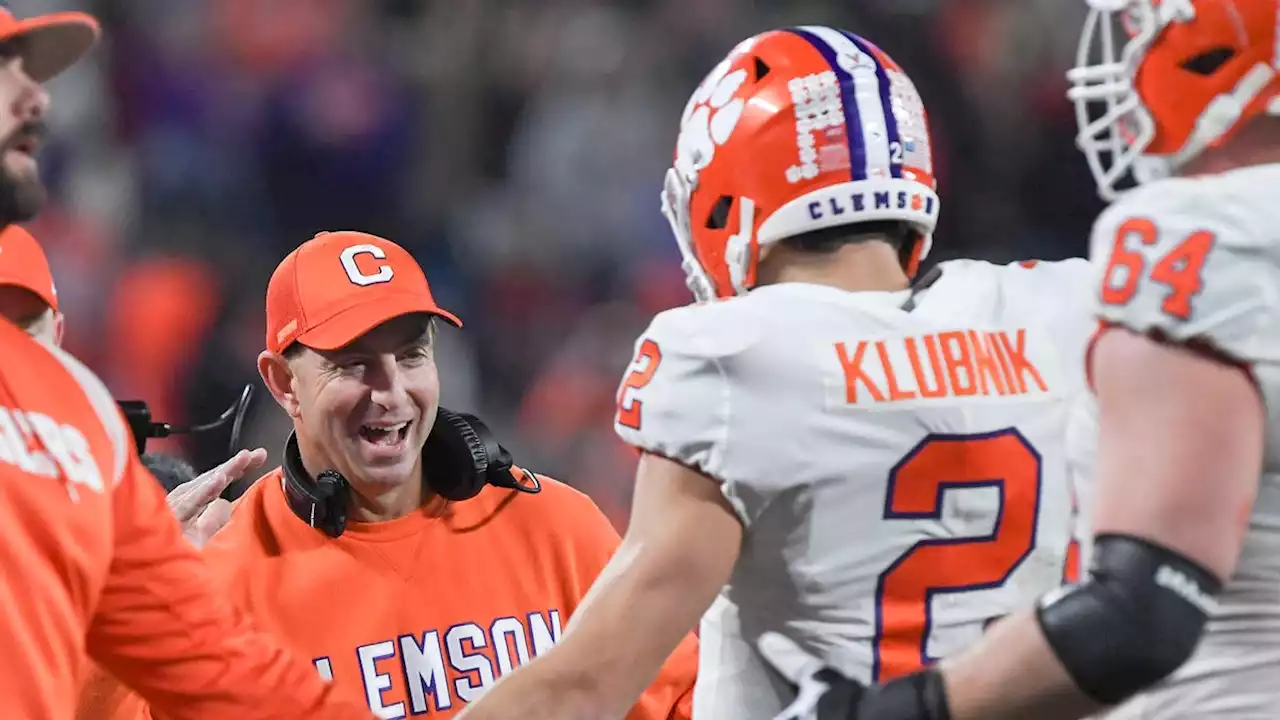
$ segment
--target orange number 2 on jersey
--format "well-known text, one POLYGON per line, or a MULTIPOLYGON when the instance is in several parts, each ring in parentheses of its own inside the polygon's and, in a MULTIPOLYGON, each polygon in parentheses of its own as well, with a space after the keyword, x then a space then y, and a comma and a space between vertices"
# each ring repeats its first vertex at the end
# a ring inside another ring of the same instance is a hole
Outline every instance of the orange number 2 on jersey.
POLYGON ((635 363, 644 362, 643 366, 638 367, 627 375, 619 391, 617 400, 618 404, 617 422, 622 425, 637 430, 641 428, 641 414, 643 402, 629 397, 630 391, 642 389, 650 383, 662 359, 662 355, 658 343, 646 338, 639 346, 635 363))
MULTIPOLYGON (((1168 287, 1170 291, 1162 305, 1162 312, 1182 320, 1189 319, 1192 311, 1191 301, 1203 288, 1202 270, 1216 237, 1208 231, 1199 231, 1190 235, 1159 260, 1150 272, 1150 279, 1168 287)), ((1104 277, 1101 298, 1106 305, 1124 305, 1131 301, 1136 293, 1145 269, 1144 258, 1140 251, 1128 249, 1129 240, 1134 237, 1144 246, 1154 245, 1158 240, 1158 229, 1148 218, 1130 218, 1118 227, 1111 256, 1104 277), (1117 284, 1115 275, 1123 268, 1123 281, 1117 284)))
POLYGON ((873 681, 882 682, 918 670, 933 662, 926 647, 932 624, 931 602, 937 594, 956 593, 1000 587, 1033 549, 1040 498, 1041 457, 1014 428, 981 435, 930 435, 908 454, 890 473, 884 518, 888 520, 940 519, 947 491, 968 488, 994 487, 999 492, 999 504, 992 533, 986 537, 920 540, 878 577, 873 681))

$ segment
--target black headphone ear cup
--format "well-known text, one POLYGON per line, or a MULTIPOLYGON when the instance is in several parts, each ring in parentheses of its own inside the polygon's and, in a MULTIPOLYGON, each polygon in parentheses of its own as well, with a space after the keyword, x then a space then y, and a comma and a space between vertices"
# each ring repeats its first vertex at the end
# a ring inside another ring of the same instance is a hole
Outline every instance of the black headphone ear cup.
POLYGON ((316 495, 317 499, 324 509, 324 517, 319 526, 331 537, 338 537, 344 532, 347 521, 347 503, 349 492, 349 486, 345 478, 334 470, 323 470, 316 478, 316 495))
POLYGON ((485 453, 486 464, 484 471, 488 483, 503 487, 509 487, 511 482, 510 472, 513 465, 513 459, 510 453, 500 445, 486 424, 474 415, 460 412, 459 417, 467 423, 482 445, 485 453))
POLYGON ((295 433, 290 433, 285 445, 282 468, 286 501, 295 515, 312 527, 320 529, 328 535, 335 538, 343 534, 347 520, 347 501, 349 493, 349 484, 341 474, 333 470, 324 470, 314 479, 309 476, 302 462, 295 433))
POLYGON ((486 483, 489 458, 485 444, 466 420, 458 414, 440 407, 434 425, 423 450, 423 465, 427 481, 434 492, 451 501, 468 500, 478 495, 486 483))

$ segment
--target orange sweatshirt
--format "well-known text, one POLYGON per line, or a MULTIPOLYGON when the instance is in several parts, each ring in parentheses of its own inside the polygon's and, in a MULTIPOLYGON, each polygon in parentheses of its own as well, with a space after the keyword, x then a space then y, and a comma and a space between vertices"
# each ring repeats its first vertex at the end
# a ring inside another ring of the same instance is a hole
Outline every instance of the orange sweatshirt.
MULTIPOLYGON (((496 679, 549 649, 558 639, 568 619, 620 542, 615 530, 589 497, 551 478, 541 478, 543 491, 535 496, 489 487, 474 499, 454 504, 435 499, 410 516, 381 523, 350 523, 342 536, 333 540, 296 517, 286 503, 279 469, 263 477, 240 501, 230 523, 205 548, 206 558, 232 596, 264 627, 276 633, 311 661, 319 674, 361 694, 369 707, 383 718, 401 718, 427 713, 436 718, 450 718, 496 679)), ((697 659, 696 640, 691 634, 670 658, 659 677, 628 716, 630 720, 689 719, 697 659)), ((96 714, 80 714, 81 720, 139 718, 118 696, 96 714)), ((108 699, 112 691, 95 690, 108 699)))

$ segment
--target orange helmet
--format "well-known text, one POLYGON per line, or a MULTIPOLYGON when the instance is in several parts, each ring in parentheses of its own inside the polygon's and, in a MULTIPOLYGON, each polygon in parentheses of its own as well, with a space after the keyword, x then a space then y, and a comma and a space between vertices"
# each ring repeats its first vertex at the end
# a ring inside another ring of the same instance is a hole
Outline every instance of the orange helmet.
POLYGON ((1208 148, 1225 141, 1250 118, 1264 114, 1280 114, 1280 76, 1280 51, 1277 0, 1088 0, 1091 9, 1078 48, 1077 66, 1068 72, 1070 99, 1075 103, 1079 133, 1077 142, 1087 158, 1103 199, 1115 199, 1118 185, 1131 170, 1138 184, 1168 176, 1208 148))
POLYGON ((673 167, 666 174, 662 207, 678 241, 689 286, 699 302, 742 294, 754 287, 761 248, 782 239, 830 227, 878 221, 905 222, 917 236, 906 269, 911 273, 928 252, 939 209, 926 114, 914 84, 891 58, 870 42, 843 30, 809 26, 766 32, 741 42, 700 84, 683 111, 673 167))

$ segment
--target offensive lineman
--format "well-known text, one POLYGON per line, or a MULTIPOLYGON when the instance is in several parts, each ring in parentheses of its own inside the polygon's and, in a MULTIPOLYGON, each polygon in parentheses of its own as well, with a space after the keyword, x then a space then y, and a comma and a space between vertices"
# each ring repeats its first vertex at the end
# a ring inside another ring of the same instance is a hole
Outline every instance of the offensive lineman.
POLYGON ((1095 224, 1092 242, 1101 332, 1090 355, 1100 422, 1090 571, 1085 584, 1044 597, 1035 610, 1008 621, 969 653, 864 695, 860 705, 823 717, 886 720, 975 720, 1079 718, 1103 706, 1120 705, 1106 717, 1120 719, 1271 720, 1280 710, 1280 455, 1270 443, 1280 421, 1280 231, 1274 204, 1280 177, 1280 13, 1276 0, 1089 0, 1092 9, 1082 37, 1070 97, 1076 102, 1081 144, 1104 198, 1116 200, 1095 224), (1130 170, 1141 186, 1117 196, 1116 185, 1130 170), (1095 41, 1102 41, 1100 62, 1093 62, 1095 41))
POLYGON ((621 716, 703 611, 694 717, 712 719, 770 718, 790 702, 792 691, 762 663, 754 645, 765 631, 785 631, 825 662, 861 679, 896 677, 977 641, 988 622, 1028 605, 1036 595, 1059 584, 1072 527, 1064 445, 1067 411, 1083 384, 1081 362, 1090 327, 1081 260, 1027 267, 957 260, 910 288, 908 280, 928 250, 938 211, 925 111, 912 82, 887 55, 860 37, 832 28, 806 27, 767 32, 741 43, 702 83, 686 107, 663 199, 698 304, 659 314, 637 344, 637 356, 620 390, 616 430, 642 452, 631 522, 621 548, 592 588, 558 647, 501 681, 461 718, 605 718, 621 716))
MULTIPOLYGON (((364 705, 323 683, 311 667, 256 631, 212 588, 208 573, 165 506, 165 494, 137 459, 125 420, 104 386, 88 369, 51 344, 34 339, 8 319, 0 319, 0 571, 0 649, 0 694, 6 719, 61 720, 72 717, 88 657, 105 666, 175 718, 368 718, 364 705)), ((49 98, 41 84, 83 57, 99 37, 97 21, 82 13, 56 13, 18 20, 0 3, 0 229, 34 216, 44 199, 36 159, 49 98)))

